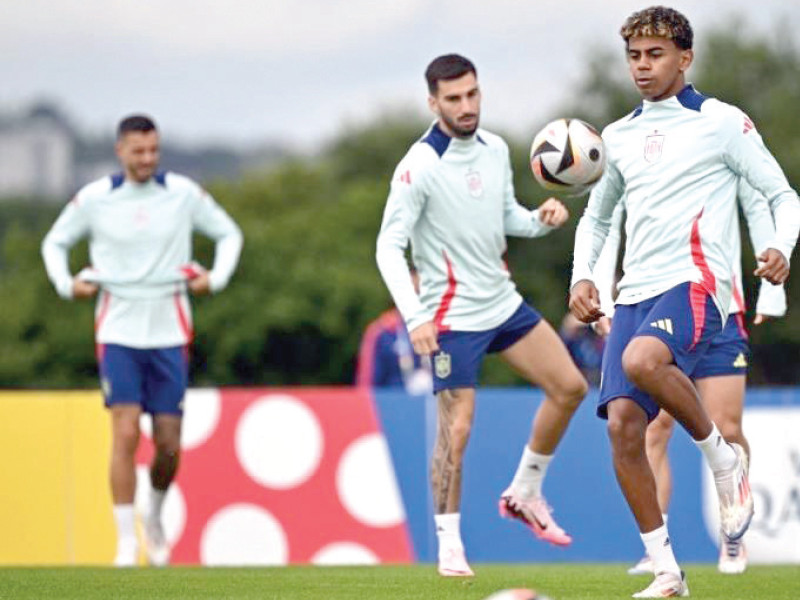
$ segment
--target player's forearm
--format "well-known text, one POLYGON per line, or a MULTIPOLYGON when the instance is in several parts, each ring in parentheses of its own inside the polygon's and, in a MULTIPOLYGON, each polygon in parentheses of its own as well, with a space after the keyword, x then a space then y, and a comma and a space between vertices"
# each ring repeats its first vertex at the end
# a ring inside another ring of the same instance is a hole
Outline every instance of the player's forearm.
POLYGON ((575 235, 574 257, 572 278, 570 288, 582 280, 594 281, 594 275, 593 271, 608 234, 610 224, 596 218, 587 212, 580 220, 575 235))
POLYGON ((800 202, 795 192, 790 190, 781 194, 775 199, 770 202, 772 208, 775 224, 775 240, 770 246, 780 251, 789 261, 796 245, 800 231, 800 202))
POLYGON ((419 298, 413 286, 408 266, 405 259, 404 248, 389 240, 383 231, 378 238, 376 249, 376 261, 382 277, 397 308, 400 312, 409 330, 412 330, 429 319, 419 298))
POLYGON ((49 236, 44 239, 41 249, 41 253, 47 274, 57 293, 63 298, 68 299, 72 299, 73 295, 73 278, 69 270, 68 261, 68 249, 56 243, 49 236))
POLYGON ((545 224, 540 219, 538 210, 529 210, 518 204, 515 201, 513 206, 507 208, 504 214, 504 230, 507 235, 518 237, 526 237, 530 238, 544 236, 555 228, 545 224))
POLYGON ((241 232, 237 226, 231 222, 233 226, 231 230, 223 237, 216 241, 214 266, 209 274, 210 288, 213 293, 217 292, 225 288, 237 267, 243 244, 243 237, 241 232))

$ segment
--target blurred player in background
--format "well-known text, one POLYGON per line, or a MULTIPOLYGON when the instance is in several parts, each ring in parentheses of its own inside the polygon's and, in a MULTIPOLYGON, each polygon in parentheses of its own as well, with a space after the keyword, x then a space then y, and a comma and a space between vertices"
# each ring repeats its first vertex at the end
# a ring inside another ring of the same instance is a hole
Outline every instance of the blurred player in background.
POLYGON ((607 127, 603 134, 609 156, 606 171, 592 193, 576 233, 570 307, 578 318, 589 323, 603 316, 591 273, 606 238, 614 208, 624 195, 627 214, 625 275, 620 282, 614 321, 607 343, 598 415, 607 419, 617 480, 637 522, 645 548, 654 563, 655 581, 633 597, 688 596, 685 576, 677 564, 658 502, 654 477, 645 452, 646 425, 663 409, 672 415, 694 439, 713 472, 720 503, 721 528, 727 541, 739 540, 748 527, 753 514, 753 500, 749 490, 746 452, 738 443, 727 444, 704 408, 689 377, 725 324, 734 286, 731 278, 735 237, 737 180, 740 176, 768 200, 776 225, 776 236, 759 256, 760 265, 755 274, 777 284, 788 278, 790 257, 800 228, 800 202, 747 116, 735 107, 703 96, 686 84, 685 73, 693 59, 691 26, 682 14, 666 7, 652 7, 631 15, 621 29, 631 75, 644 101, 634 112, 607 127))
POLYGON ((559 330, 559 334, 573 360, 590 385, 599 386, 604 345, 604 338, 596 332, 594 328, 578 320, 571 312, 567 312, 563 318, 559 330))
POLYGON ((507 236, 539 237, 562 225, 569 217, 566 208, 554 198, 546 201, 536 211, 523 208, 515 200, 508 148, 502 138, 478 128, 481 96, 474 64, 457 54, 435 58, 426 70, 430 108, 437 118, 418 143, 414 144, 395 170, 377 244, 376 257, 381 274, 409 330, 412 345, 418 354, 433 357, 434 390, 438 398, 438 427, 432 463, 432 487, 436 527, 439 543, 439 573, 445 576, 471 576, 460 534, 460 514, 462 463, 472 424, 479 368, 486 352, 499 352, 509 365, 546 393, 534 421, 530 440, 525 448, 515 477, 500 499, 501 514, 522 520, 539 537, 561 546, 572 540, 556 523, 541 491, 546 469, 572 415, 587 391, 587 385, 555 331, 517 292, 503 260, 507 236), (414 292, 404 254, 410 241, 421 284, 420 295, 414 292))
MULTIPOLYGON (((361 387, 403 387, 408 394, 417 396, 430 394, 432 390, 432 377, 429 358, 423 358, 415 352, 412 346, 407 328, 398 310, 394 307, 382 314, 368 325, 363 334, 360 346, 356 374, 356 386, 361 387)), ((419 280, 416 269, 412 267, 411 274, 415 292, 419 292, 419 280)))
MULTIPOLYGON (((726 441, 740 444, 750 458, 750 447, 743 433, 742 422, 746 385, 746 375, 750 354, 745 318, 744 294, 742 285, 741 246, 738 226, 733 231, 738 242, 733 245, 734 288, 727 322, 722 332, 712 340, 707 352, 698 363, 691 375, 704 406, 726 441)), ((647 456, 655 477, 659 504, 665 524, 672 491, 672 480, 667 451, 667 446, 673 430, 674 420, 666 411, 660 411, 658 415, 648 426, 645 440, 647 456)), ((746 218, 753 248, 757 257, 766 250, 776 231, 768 206, 747 183, 740 179, 737 194, 739 203, 746 218)), ((609 302, 614 282, 616 260, 606 260, 604 256, 617 257, 621 238, 622 219, 618 218, 624 205, 621 201, 615 210, 608 236, 593 273, 600 295, 601 308, 605 314, 604 319, 613 317, 614 306, 609 302)), ((775 286, 762 279, 756 307, 755 326, 770 318, 782 317, 786 311, 786 296, 782 285, 775 286)), ((742 538, 729 541, 721 534, 718 568, 722 573, 735 574, 744 572, 748 563, 742 538)), ((632 575, 653 573, 653 560, 647 554, 627 572, 632 575)))
POLYGON ((148 560, 155 565, 167 565, 170 551, 162 526, 161 513, 166 492, 178 469, 183 401, 188 382, 188 361, 193 332, 188 293, 203 295, 218 292, 226 286, 235 269, 242 246, 242 232, 222 208, 194 182, 178 174, 157 172, 160 148, 158 131, 150 117, 134 115, 120 121, 115 149, 123 172, 95 181, 82 188, 62 212, 42 242, 42 253, 47 273, 59 295, 66 299, 88 299, 98 295, 95 313, 95 334, 102 389, 111 416, 112 438, 110 481, 118 536, 115 565, 128 567, 137 564, 138 546, 135 527, 134 500, 136 481, 134 458, 140 435, 139 423, 142 411, 152 415, 155 453, 150 473, 152 490, 144 527, 148 560), (192 232, 197 230, 216 241, 214 265, 209 272, 192 261, 192 232), (69 249, 82 238, 88 238, 91 265, 73 276, 68 265, 69 249))

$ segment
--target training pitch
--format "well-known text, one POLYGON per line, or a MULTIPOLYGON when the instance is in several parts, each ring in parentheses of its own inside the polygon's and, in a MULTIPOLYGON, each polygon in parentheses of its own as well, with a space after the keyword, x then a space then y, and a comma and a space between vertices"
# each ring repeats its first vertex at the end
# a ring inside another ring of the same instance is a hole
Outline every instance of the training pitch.
MULTIPOLYGON (((192 599, 199 598, 279 600, 479 600, 502 588, 532 588, 554 600, 597 600, 630 598, 631 594, 644 588, 651 580, 646 576, 628 576, 625 571, 628 565, 616 564, 525 565, 475 564, 476 577, 469 580, 439 578, 432 565, 358 567, 207 568, 185 567, 126 569, 69 567, 57 568, 0 568, 0 598, 17 600, 30 598, 43 599, 192 599)), ((692 597, 707 600, 797 600, 800 596, 800 566, 751 566, 745 574, 736 576, 718 574, 714 565, 685 565, 692 597)))

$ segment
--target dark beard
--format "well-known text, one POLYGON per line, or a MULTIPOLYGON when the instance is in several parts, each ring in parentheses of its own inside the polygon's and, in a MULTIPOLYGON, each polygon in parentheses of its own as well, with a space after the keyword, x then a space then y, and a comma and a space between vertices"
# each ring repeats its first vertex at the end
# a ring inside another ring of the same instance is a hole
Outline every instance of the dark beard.
POLYGON ((479 121, 476 117, 475 125, 469 128, 460 127, 454 122, 448 118, 442 117, 442 119, 444 122, 453 133, 456 137, 463 138, 470 137, 475 134, 478 127, 479 121))

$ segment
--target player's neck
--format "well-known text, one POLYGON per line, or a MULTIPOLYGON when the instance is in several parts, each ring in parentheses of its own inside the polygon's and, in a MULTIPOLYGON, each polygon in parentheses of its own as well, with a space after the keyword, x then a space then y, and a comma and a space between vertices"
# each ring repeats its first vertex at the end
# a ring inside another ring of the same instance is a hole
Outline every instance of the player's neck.
POLYGON ((144 179, 138 178, 134 176, 130 172, 126 171, 124 173, 124 178, 125 182, 129 183, 135 186, 145 185, 150 182, 154 177, 150 176, 144 179))

